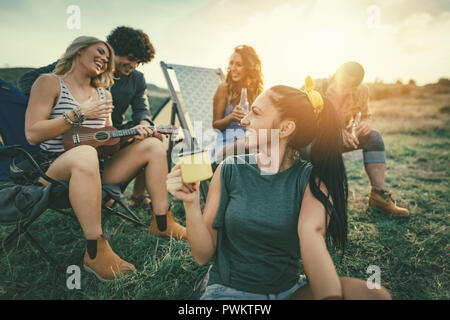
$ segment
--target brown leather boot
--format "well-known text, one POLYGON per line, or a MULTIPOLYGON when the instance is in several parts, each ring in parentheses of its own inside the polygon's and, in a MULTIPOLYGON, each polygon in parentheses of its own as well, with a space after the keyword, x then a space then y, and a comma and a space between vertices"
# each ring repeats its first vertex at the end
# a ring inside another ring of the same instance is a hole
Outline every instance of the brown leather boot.
POLYGON ((154 213, 153 212, 152 221, 150 227, 150 233, 154 235, 161 236, 167 236, 172 237, 178 240, 186 240, 187 238, 186 232, 186 228, 176 222, 173 217, 171 211, 168 211, 166 215, 166 222, 167 226, 165 231, 160 231, 157 224, 156 218, 156 214, 154 213))
POLYGON ((85 270, 94 273, 97 277, 99 279, 103 281, 113 280, 117 278, 122 274, 128 273, 136 271, 135 267, 131 264, 123 260, 116 254, 112 250, 107 240, 101 235, 97 240, 97 251, 95 256, 92 260, 88 254, 88 250, 86 249, 84 257, 84 266, 85 270))
POLYGON ((377 209, 396 215, 401 216, 405 216, 405 217, 409 216, 409 211, 408 209, 397 206, 394 200, 392 199, 391 194, 388 190, 382 189, 377 188, 372 186, 371 191, 369 197, 368 203, 370 207, 377 209))

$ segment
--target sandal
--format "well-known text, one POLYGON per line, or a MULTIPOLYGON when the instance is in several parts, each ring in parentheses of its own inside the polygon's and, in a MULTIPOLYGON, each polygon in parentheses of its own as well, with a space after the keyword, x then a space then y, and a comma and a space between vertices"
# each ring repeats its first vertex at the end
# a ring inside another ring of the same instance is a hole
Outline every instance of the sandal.
POLYGON ((133 195, 132 194, 130 200, 129 204, 131 207, 135 207, 140 208, 147 209, 151 208, 151 200, 150 196, 146 193, 143 194, 137 197, 133 195), (147 200, 148 198, 148 202, 147 200))

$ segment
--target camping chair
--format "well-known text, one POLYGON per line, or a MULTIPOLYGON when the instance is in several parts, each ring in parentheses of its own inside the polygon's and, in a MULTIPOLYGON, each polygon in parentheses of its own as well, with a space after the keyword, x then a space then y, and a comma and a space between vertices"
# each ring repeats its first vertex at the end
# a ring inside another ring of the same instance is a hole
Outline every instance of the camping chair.
POLYGON ((3 159, 17 158, 21 156, 26 158, 32 163, 36 170, 40 170, 40 175, 51 184, 46 186, 28 185, 20 185, 10 181, 0 181, 0 205, 2 208, 0 212, 0 226, 16 225, 15 229, 3 240, 0 249, 0 257, 3 252, 14 240, 18 239, 21 235, 25 235, 30 244, 36 249, 54 266, 62 270, 61 266, 56 261, 53 257, 49 255, 34 237, 29 233, 28 228, 49 208, 64 214, 66 213, 60 209, 71 208, 68 202, 68 185, 64 182, 54 180, 47 176, 42 171, 31 155, 19 145, 12 146, 0 146, 0 157, 3 159), (61 201, 64 197, 67 201, 61 201), (12 198, 16 198, 14 202, 12 198))
MULTIPOLYGON (((204 135, 205 132, 212 129, 213 111, 213 99, 218 86, 224 79, 224 75, 221 69, 204 68, 173 64, 167 64, 161 61, 161 67, 167 83, 172 101, 171 120, 171 124, 175 126, 175 116, 176 116, 183 131, 184 137, 183 142, 188 148, 195 149, 207 149, 207 147, 215 145, 216 135, 204 135), (173 70, 180 89, 180 95, 177 94, 169 70, 173 70), (194 133, 193 122, 196 130, 194 133)), ((200 184, 200 188, 203 198, 206 199, 209 183, 208 181, 204 181, 200 184)), ((173 138, 169 141, 168 156, 168 164, 170 169, 172 164, 170 158, 174 144, 173 138)))
MULTIPOLYGON (((39 152, 39 147, 28 144, 24 134, 24 117, 28 101, 28 97, 8 83, 0 79, 0 138, 4 144, 14 145, 15 144, 22 146, 24 150, 33 155, 39 152)), ((8 180, 10 176, 9 167, 9 158, 0 158, 0 180, 8 180)), ((24 158, 20 158, 17 160, 24 160, 24 158)))
MULTIPOLYGON (((67 183, 54 180, 45 175, 34 160, 32 155, 38 152, 38 147, 30 146, 27 141, 24 134, 24 119, 28 98, 9 84, 0 79, 0 131, 1 135, 0 158, 0 199, 7 200, 11 206, 11 199, 6 199, 6 195, 14 192, 39 203, 39 209, 31 205, 24 212, 20 212, 15 219, 10 214, 15 210, 9 210, 9 217, 5 203, 0 203, 0 225, 16 225, 14 231, 7 236, 0 248, 0 255, 10 243, 24 234, 32 245, 42 253, 52 265, 59 266, 29 233, 27 229, 37 218, 49 208, 68 216, 68 213, 63 209, 71 209, 68 199, 68 188, 67 183), (28 180, 19 163, 24 159, 28 159, 29 163, 38 175, 50 183, 47 187, 37 185, 32 181, 28 180), (41 194, 46 199, 34 199, 36 194, 41 194), (19 176, 23 179, 19 184, 17 179, 12 179, 19 176)), ((102 208, 104 212, 118 216, 139 226, 148 227, 120 200, 123 196, 118 185, 102 184, 102 208), (127 215, 104 205, 111 199, 125 210, 127 215)))

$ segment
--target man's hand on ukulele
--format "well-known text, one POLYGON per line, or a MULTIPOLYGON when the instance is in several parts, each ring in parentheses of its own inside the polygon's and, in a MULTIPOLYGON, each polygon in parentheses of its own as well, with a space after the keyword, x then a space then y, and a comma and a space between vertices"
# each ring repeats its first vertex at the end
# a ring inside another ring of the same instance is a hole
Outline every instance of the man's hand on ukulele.
MULTIPOLYGON (((159 139, 162 143, 164 139, 164 135, 159 132, 158 132, 155 130, 153 130, 153 134, 149 137, 154 137, 158 139, 159 139)), ((140 123, 141 126, 148 126, 149 124, 146 120, 142 120, 140 123)))
POLYGON ((140 124, 134 127, 139 133, 139 134, 128 140, 130 142, 134 140, 136 141, 140 141, 147 138, 152 137, 158 138, 159 140, 163 141, 163 135, 154 129, 149 128, 149 125, 147 121, 144 121, 140 123, 140 124))

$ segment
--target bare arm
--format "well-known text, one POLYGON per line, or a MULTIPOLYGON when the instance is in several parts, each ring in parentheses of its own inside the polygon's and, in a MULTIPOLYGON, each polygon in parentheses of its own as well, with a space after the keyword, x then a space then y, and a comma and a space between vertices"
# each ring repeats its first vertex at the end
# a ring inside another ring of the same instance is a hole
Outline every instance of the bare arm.
POLYGON ((227 103, 227 84, 223 83, 219 85, 219 86, 214 97, 213 108, 213 122, 212 124, 213 128, 223 131, 234 119, 232 118, 230 114, 225 117, 224 116, 225 111, 227 103))
POLYGON ((64 121, 63 117, 59 117, 52 119, 48 119, 52 109, 59 95, 59 83, 56 77, 49 75, 41 75, 36 81, 32 87, 29 101, 25 116, 25 134, 28 141, 31 145, 35 145, 41 142, 58 136, 71 128, 71 125, 64 121))
MULTIPOLYGON (((51 75, 46 74, 39 77, 34 84, 31 90, 30 98, 25 116, 25 134, 28 141, 31 145, 35 145, 41 142, 59 136, 68 130, 73 127, 63 119, 63 115, 49 120, 49 115, 59 96, 59 82, 57 78, 51 75)), ((112 101, 108 98, 104 101, 93 101, 91 98, 80 104, 80 108, 84 114, 86 119, 95 119, 108 117, 112 111, 112 101)), ((73 121, 76 121, 75 117, 70 112, 66 115, 73 121)))
MULTIPOLYGON (((343 296, 343 294, 340 280, 326 246, 325 239, 325 233, 326 229, 325 220, 325 209, 321 202, 313 196, 308 185, 305 191, 302 202, 298 224, 298 231, 300 242, 300 247, 303 264, 315 299, 321 299, 332 296, 343 296)), ((327 194, 326 188, 321 186, 322 191, 327 194)))
POLYGON ((221 186, 220 175, 222 163, 216 170, 209 187, 208 194, 204 209, 203 216, 201 211, 199 193, 199 183, 187 185, 182 182, 180 169, 178 165, 174 167, 168 176, 167 185, 168 191, 175 197, 183 201, 186 213, 186 226, 188 241, 190 245, 193 257, 200 265, 204 265, 210 261, 216 251, 217 237, 217 230, 212 227, 216 216, 220 201, 221 186))

